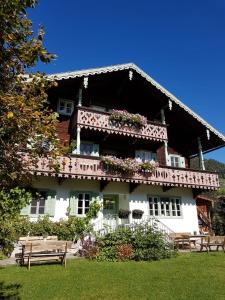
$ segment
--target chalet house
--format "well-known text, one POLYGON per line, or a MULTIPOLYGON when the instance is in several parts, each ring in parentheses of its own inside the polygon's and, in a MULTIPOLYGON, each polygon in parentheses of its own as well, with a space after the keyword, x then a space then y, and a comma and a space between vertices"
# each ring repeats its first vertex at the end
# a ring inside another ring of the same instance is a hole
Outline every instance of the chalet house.
POLYGON ((32 219, 47 214, 54 220, 67 217, 68 207, 71 215, 83 217, 88 210, 90 203, 95 199, 103 204, 97 220, 92 221, 100 227, 106 224, 116 226, 121 223, 133 223, 136 219, 143 220, 155 217, 165 226, 176 232, 199 232, 198 210, 205 215, 205 221, 208 216, 204 209, 203 202, 208 200, 201 199, 201 210, 197 209, 196 198, 202 191, 216 190, 219 186, 218 174, 205 171, 203 154, 225 146, 225 137, 133 63, 100 68, 49 75, 49 80, 57 80, 58 86, 49 90, 49 101, 51 106, 59 115, 58 136, 62 143, 69 148, 68 155, 59 159, 60 169, 58 173, 50 169, 47 158, 41 159, 33 171, 34 179, 33 185, 40 191, 40 199, 33 199, 32 203, 21 211, 21 215, 29 215, 32 219), (190 158, 199 156, 199 170, 190 170, 190 158), (124 220, 120 215, 122 209, 132 211, 124 220))

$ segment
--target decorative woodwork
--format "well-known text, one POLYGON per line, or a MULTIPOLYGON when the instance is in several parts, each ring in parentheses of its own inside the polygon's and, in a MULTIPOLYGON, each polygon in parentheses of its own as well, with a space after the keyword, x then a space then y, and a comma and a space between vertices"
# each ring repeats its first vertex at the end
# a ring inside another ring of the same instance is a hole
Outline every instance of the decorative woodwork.
POLYGON ((31 173, 33 174, 45 176, 55 176, 67 178, 85 179, 96 180, 113 181, 141 184, 145 184, 174 187, 181 187, 210 190, 216 190, 219 186, 218 174, 211 172, 182 169, 167 167, 158 167, 155 171, 147 173, 135 173, 131 175, 118 173, 119 172, 111 172, 105 169, 100 159, 99 158, 89 157, 76 156, 72 157, 59 157, 59 171, 57 174, 51 167, 51 162, 46 158, 42 158, 37 162, 36 166, 31 169, 31 173))
POLYGON ((84 128, 96 131, 105 132, 109 134, 114 134, 135 137, 141 139, 160 141, 167 141, 167 129, 166 125, 149 122, 144 126, 140 129, 133 126, 120 125, 120 124, 115 122, 111 122, 109 118, 110 114, 103 112, 99 112, 89 109, 83 107, 81 108, 77 108, 77 113, 72 121, 72 127, 74 131, 76 126, 78 126, 81 128, 84 128))

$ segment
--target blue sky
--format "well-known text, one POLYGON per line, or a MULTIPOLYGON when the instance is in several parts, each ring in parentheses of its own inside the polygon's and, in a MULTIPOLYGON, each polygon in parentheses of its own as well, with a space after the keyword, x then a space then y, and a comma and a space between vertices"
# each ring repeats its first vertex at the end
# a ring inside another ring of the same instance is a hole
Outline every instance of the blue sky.
MULTIPOLYGON (((48 65, 39 65, 39 70, 49 73, 59 72, 131 62, 136 64, 222 133, 225 134, 225 6, 225 0, 183 0, 142 0, 136 1, 120 0, 107 1, 99 0, 95 1, 87 0, 83 1, 65 0, 40 0, 38 6, 33 10, 28 11, 36 29, 38 24, 43 24, 46 32, 45 39, 45 45, 49 51, 58 55, 57 59, 48 65)), ((225 148, 207 154, 206 158, 213 158, 225 162, 225 148)))

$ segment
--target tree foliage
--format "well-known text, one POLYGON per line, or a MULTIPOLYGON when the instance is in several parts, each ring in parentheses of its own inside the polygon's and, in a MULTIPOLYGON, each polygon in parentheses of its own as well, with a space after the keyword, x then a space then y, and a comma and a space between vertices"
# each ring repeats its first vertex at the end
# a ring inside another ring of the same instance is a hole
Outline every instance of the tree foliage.
POLYGON ((12 242, 15 238, 14 231, 15 223, 19 215, 20 209, 28 203, 31 199, 31 194, 20 187, 29 185, 31 176, 29 170, 36 163, 39 156, 49 156, 54 160, 59 153, 59 145, 56 133, 57 115, 48 108, 47 95, 47 91, 50 86, 54 85, 54 82, 48 82, 44 76, 44 74, 31 72, 31 68, 35 66, 38 62, 48 63, 54 56, 47 51, 43 45, 44 30, 41 27, 35 36, 32 29, 32 23, 27 14, 27 10, 34 8, 37 3, 37 0, 0 0, 0 225, 0 247, 4 248, 5 252, 9 253, 12 247, 12 242))
POLYGON ((43 40, 44 32, 42 27, 35 37, 32 28, 32 24, 27 15, 27 9, 34 8, 37 3, 37 0, 9 0, 11 1, 0 0, 0 108, 0 188, 9 189, 27 181, 30 176, 27 171, 30 165, 35 164, 37 156, 45 155, 56 157, 58 153, 58 142, 55 129, 57 121, 57 115, 48 108, 47 97, 46 91, 53 83, 48 82, 45 78, 43 74, 30 72, 30 68, 35 66, 38 61, 48 63, 54 56, 46 51, 43 45, 43 40), (24 159, 24 149, 29 156, 29 160, 24 159))

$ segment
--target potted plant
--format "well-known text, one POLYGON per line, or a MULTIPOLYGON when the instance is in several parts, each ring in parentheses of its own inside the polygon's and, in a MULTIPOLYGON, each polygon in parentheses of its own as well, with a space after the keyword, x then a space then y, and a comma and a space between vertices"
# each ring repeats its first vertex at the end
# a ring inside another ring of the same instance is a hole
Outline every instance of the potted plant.
POLYGON ((135 219, 141 219, 144 212, 144 211, 137 209, 136 209, 132 211, 132 217, 135 219))
POLYGON ((128 219, 130 212, 130 210, 126 209, 119 209, 118 215, 120 219, 128 219))

